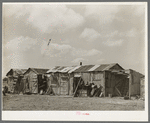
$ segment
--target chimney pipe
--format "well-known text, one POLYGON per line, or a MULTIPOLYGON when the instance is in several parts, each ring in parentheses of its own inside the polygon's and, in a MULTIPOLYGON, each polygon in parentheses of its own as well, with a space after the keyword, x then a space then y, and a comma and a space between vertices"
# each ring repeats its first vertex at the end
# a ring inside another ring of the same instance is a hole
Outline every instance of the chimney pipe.
POLYGON ((82 62, 80 62, 80 66, 82 66, 82 62))

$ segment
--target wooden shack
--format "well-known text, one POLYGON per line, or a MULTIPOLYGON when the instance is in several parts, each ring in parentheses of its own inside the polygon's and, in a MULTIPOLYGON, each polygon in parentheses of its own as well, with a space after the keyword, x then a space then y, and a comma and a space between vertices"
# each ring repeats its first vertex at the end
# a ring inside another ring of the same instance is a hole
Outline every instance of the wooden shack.
POLYGON ((53 91, 54 89, 54 93, 57 95, 69 95, 70 93, 70 74, 68 72, 75 67, 60 66, 57 66, 53 68, 48 71, 47 72, 47 76, 49 76, 49 80, 47 81, 48 85, 48 88, 51 84, 53 91))
MULTIPOLYGON (((119 72, 120 71, 125 70, 117 63, 113 63, 115 64, 109 64, 93 65, 86 65, 82 66, 78 69, 74 71, 73 70, 74 76, 72 77, 75 77, 77 75, 81 75, 81 77, 83 80, 85 84, 93 83, 98 86, 99 85, 103 86, 104 94, 104 96, 108 96, 108 94, 117 95, 114 90, 116 84, 121 81, 120 78, 123 80, 124 78, 124 76, 122 75, 118 75, 112 72, 113 71, 119 72), (117 76, 121 76, 119 77, 117 76)), ((121 95, 120 93, 119 95, 121 95)))
POLYGON ((16 92, 17 93, 19 89, 19 84, 21 80, 20 78, 19 82, 18 79, 18 77, 23 75, 27 70, 28 69, 10 69, 10 70, 6 75, 8 78, 8 91, 14 93, 16 92), (17 80, 18 82, 17 84, 17 80))
POLYGON ((126 72, 129 76, 129 97, 133 96, 140 95, 140 91, 141 83, 140 85, 141 79, 142 77, 143 79, 144 75, 134 70, 130 69, 126 70, 125 69, 125 74, 126 72))
MULTIPOLYGON (((98 86, 101 85, 103 88, 103 92, 104 96, 110 96, 108 95, 117 96, 124 96, 139 95, 140 93, 140 79, 143 75, 133 70, 124 70, 118 63, 115 63, 111 64, 91 65, 85 65, 66 67, 58 66, 53 68, 48 71, 47 72, 48 75, 52 77, 48 83, 53 86, 53 90, 54 89, 56 94, 61 95, 74 95, 74 93, 78 84, 81 80, 85 83, 83 84, 86 85, 90 83, 93 83, 98 86)), ((80 95, 85 95, 86 90, 81 90, 85 93, 80 95)))
POLYGON ((39 93, 42 88, 44 92, 45 90, 46 92, 46 87, 47 89, 46 84, 47 86, 46 82, 46 78, 45 74, 48 70, 49 69, 34 68, 29 68, 24 74, 24 78, 26 79, 26 83, 27 87, 26 85, 26 90, 29 90, 30 93, 39 93))

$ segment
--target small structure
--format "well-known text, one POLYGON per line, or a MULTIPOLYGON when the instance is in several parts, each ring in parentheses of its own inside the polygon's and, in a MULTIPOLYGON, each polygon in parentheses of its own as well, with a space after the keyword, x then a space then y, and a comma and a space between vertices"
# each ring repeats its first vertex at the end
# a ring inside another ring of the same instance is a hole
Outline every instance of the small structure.
MULTIPOLYGON (((58 66, 53 68, 48 71, 47 70, 47 75, 49 75, 50 80, 48 83, 48 84, 54 86, 52 87, 56 94, 61 95, 74 95, 74 94, 76 91, 78 84, 80 84, 80 82, 84 82, 82 84, 86 85, 90 83, 93 83, 98 86, 100 85, 103 86, 104 90, 104 95, 108 96, 108 94, 112 94, 114 96, 118 95, 121 96, 125 95, 126 92, 123 92, 124 89, 120 88, 122 89, 121 92, 117 89, 121 86, 125 86, 122 84, 116 84, 119 82, 125 83, 127 76, 127 74, 123 73, 120 74, 119 72, 124 70, 119 64, 115 63, 114 64, 110 64, 94 65, 85 65, 66 67, 62 67, 58 66), (54 80, 56 81, 53 81, 54 80)), ((80 95, 86 95, 86 90, 83 90, 87 88, 84 88, 83 86, 82 91, 80 89, 79 91, 83 93, 80 95)))
POLYGON ((113 63, 113 64, 90 65, 84 65, 80 64, 80 66, 70 66, 72 67, 57 66, 47 71, 47 75, 49 79, 47 82, 47 87, 51 86, 55 93, 55 94, 60 95, 78 95, 85 96, 87 95, 87 91, 88 85, 94 83, 97 87, 101 87, 103 91, 103 95, 106 96, 128 96, 130 97, 136 95, 140 95, 140 80, 142 76, 145 76, 140 73, 130 69, 126 70, 123 68, 117 63, 113 63))
POLYGON ((49 69, 34 68, 29 68, 24 74, 24 79, 26 80, 25 84, 26 82, 26 88, 25 86, 26 91, 30 92, 31 93, 40 93, 40 90, 46 91, 46 84, 47 86, 46 82, 46 78, 45 74, 48 70, 49 69))
MULTIPOLYGON (((123 79, 124 79, 124 76, 122 75, 121 74, 119 78, 118 76, 120 75, 115 74, 116 71, 116 73, 123 70, 125 70, 117 63, 112 63, 114 64, 109 64, 93 65, 86 65, 82 66, 78 69, 74 71, 73 70, 74 75, 73 78, 75 78, 75 76, 80 75, 84 82, 84 84, 94 83, 94 84, 98 86, 101 85, 103 87, 104 93, 103 91, 104 96, 108 96, 108 94, 112 94, 113 96, 118 95, 114 92, 115 88, 115 85, 117 85, 117 83, 121 81, 120 78, 123 79)), ((119 95, 121 95, 120 93, 119 95)))
POLYGON ((51 85, 52 87, 52 88, 55 94, 58 95, 69 95, 70 91, 70 80, 69 82, 70 78, 70 74, 68 72, 76 67, 72 66, 70 67, 64 66, 55 66, 57 67, 52 68, 48 71, 47 72, 47 76, 48 80, 47 83, 48 87, 47 85, 48 89, 51 85))
POLYGON ((145 77, 142 77, 140 81, 140 96, 141 98, 145 99, 145 77))
POLYGON ((140 85, 141 87, 140 81, 141 83, 141 78, 145 77, 144 76, 144 75, 134 70, 130 69, 126 70, 125 69, 125 74, 126 72, 129 76, 129 97, 133 96, 140 95, 140 87, 141 89, 140 85))
POLYGON ((10 70, 6 75, 8 78, 8 91, 13 93, 17 93, 19 89, 19 84, 17 83, 20 83, 21 79, 18 78, 20 77, 25 73, 27 69, 10 69, 10 70))

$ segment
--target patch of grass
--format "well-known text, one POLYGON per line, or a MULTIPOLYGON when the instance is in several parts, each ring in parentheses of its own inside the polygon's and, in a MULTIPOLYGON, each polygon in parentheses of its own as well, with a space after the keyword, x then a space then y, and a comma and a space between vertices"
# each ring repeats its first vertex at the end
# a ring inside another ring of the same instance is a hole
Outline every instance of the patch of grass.
POLYGON ((105 97, 107 98, 98 98, 74 97, 76 98, 68 97, 69 98, 58 96, 40 95, 15 95, 7 94, 7 96, 3 96, 3 110, 18 110, 22 111, 29 110, 33 110, 31 111, 38 110, 42 111, 51 110, 62 110, 66 111, 73 110, 95 110, 99 111, 108 110, 114 110, 118 111, 123 110, 121 111, 128 110, 126 111, 139 110, 144 110, 144 101, 138 100, 124 100, 124 99, 119 97, 111 98, 105 97))

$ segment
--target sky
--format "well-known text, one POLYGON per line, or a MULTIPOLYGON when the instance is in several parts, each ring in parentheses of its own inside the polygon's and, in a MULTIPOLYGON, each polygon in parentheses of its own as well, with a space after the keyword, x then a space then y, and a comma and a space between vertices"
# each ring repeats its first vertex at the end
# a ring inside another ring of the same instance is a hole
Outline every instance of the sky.
POLYGON ((40 3, 36 4, 28 3, 29 4, 21 3, 4 3, 2 7, 2 72, 2 76, 5 76, 8 71, 12 68, 45 68, 49 69, 55 66, 68 66, 77 65, 81 62, 85 65, 91 64, 93 65, 102 64, 117 63, 125 69, 132 69, 144 74, 145 70, 145 45, 146 41, 145 36, 146 32, 145 31, 145 15, 146 3, 136 4, 113 4, 104 3, 106 4, 99 3, 89 4, 85 3, 81 4, 77 4, 69 3, 71 4, 57 3, 40 3), (48 46, 49 39, 52 40, 48 46))

